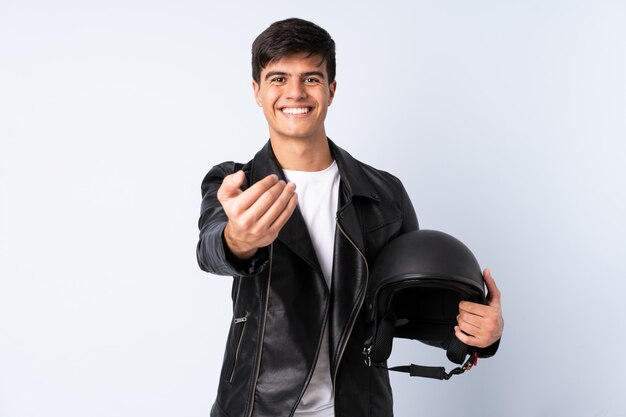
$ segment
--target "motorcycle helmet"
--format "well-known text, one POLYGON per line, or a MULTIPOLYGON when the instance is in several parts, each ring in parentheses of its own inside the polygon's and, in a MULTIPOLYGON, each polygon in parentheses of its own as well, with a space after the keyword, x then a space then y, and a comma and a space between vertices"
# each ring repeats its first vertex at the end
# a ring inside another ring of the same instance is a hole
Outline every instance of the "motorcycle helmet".
POLYGON ((382 249, 375 261, 369 278, 366 300, 367 309, 368 335, 363 352, 367 366, 384 367, 392 349, 393 337, 418 340, 428 345, 444 349, 450 361, 460 365, 470 355, 463 366, 446 373, 444 367, 431 367, 412 365, 387 369, 406 372, 412 375, 440 379, 446 379, 470 369, 477 361, 477 350, 461 342, 454 334, 459 302, 463 300, 485 304, 484 281, 479 264, 473 254, 461 241, 443 232, 432 230, 417 230, 397 237, 382 249))

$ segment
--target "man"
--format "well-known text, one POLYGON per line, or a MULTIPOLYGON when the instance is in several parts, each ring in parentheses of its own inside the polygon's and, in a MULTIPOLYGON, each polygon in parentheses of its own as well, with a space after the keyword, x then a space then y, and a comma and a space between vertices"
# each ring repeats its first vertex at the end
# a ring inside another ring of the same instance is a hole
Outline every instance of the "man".
MULTIPOLYGON (((357 161, 327 138, 324 125, 325 116, 336 92, 334 42, 325 30, 312 23, 299 19, 289 19, 272 24, 254 41, 252 51, 254 97, 268 121, 270 140, 246 165, 232 162, 223 163, 212 168, 203 181, 198 260, 202 270, 234 277, 232 296, 234 310, 216 400, 211 412, 212 417, 361 416, 387 417, 393 415, 391 388, 386 370, 365 365, 361 352, 365 338, 365 322, 362 308, 370 265, 382 247, 396 236, 418 228, 416 216, 407 193, 397 178, 357 161)), ((499 304, 500 295, 488 271, 485 276, 490 296, 488 306, 469 303, 461 303, 456 334, 464 343, 480 347, 482 356, 494 354, 503 328, 499 304)))

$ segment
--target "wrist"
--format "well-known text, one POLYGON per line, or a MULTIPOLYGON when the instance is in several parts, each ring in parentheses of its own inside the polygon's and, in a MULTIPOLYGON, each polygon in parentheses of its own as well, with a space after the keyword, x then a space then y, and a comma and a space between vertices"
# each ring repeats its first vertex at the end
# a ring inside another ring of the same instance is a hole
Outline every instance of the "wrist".
POLYGON ((255 255, 257 251, 257 247, 252 247, 232 237, 230 229, 230 224, 228 223, 224 230, 224 240, 227 246, 229 251, 235 256, 240 259, 245 260, 250 258, 255 255))

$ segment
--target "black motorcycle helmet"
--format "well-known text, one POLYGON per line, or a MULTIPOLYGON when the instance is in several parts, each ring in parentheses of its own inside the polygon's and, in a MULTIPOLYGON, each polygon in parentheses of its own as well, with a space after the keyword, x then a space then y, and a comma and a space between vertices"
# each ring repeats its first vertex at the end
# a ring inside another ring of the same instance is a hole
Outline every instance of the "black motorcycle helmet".
POLYGON ((454 334, 459 302, 463 300, 485 304, 484 281, 479 264, 470 250, 459 240, 443 232, 432 230, 418 230, 399 236, 382 249, 377 257, 370 275, 366 300, 368 328, 369 333, 363 350, 368 366, 382 367, 390 355, 394 337, 418 340, 426 344, 444 349, 450 361, 461 365, 469 353, 470 357, 464 365, 446 374, 444 367, 428 367, 413 365, 388 369, 412 373, 410 375, 442 379, 449 379, 451 375, 461 373, 475 365, 477 357, 476 349, 463 344, 454 334))

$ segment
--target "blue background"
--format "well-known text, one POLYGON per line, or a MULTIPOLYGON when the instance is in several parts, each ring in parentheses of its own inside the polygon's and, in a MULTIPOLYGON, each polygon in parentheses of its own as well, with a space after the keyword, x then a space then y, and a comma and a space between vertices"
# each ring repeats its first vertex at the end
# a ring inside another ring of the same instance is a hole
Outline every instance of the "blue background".
MULTIPOLYGON (((490 267, 503 295, 505 336, 497 356, 447 383, 392 375, 396 416, 517 416, 626 417, 623 393, 625 330, 623 315, 626 242, 626 8, 624 1, 467 1, 255 2, 145 1, 1 0, 0 5, 0 417, 51 416, 207 416, 214 398, 230 314, 230 278, 209 276, 198 269, 195 258, 201 179, 212 165, 225 160, 248 161, 269 136, 263 116, 252 98, 249 49, 253 38, 275 20, 298 15, 326 27, 337 43, 337 93, 327 119, 327 134, 357 158, 400 176, 409 192, 423 228, 440 229, 458 237, 473 250, 483 267, 490 267)), ((397 342, 390 363, 446 364, 443 351, 421 346, 416 342, 397 342)))

